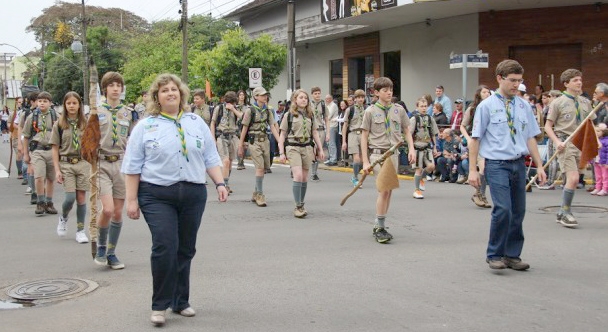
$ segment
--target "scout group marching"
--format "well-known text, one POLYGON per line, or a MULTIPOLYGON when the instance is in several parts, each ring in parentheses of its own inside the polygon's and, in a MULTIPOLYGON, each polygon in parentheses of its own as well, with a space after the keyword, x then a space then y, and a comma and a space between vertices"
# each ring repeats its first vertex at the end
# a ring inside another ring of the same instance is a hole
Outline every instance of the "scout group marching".
MULTIPOLYGON (((250 104, 245 91, 226 91, 220 103, 211 110, 205 102, 205 94, 199 90, 193 92, 193 107, 188 106, 189 90, 175 75, 161 74, 144 95, 144 103, 131 110, 120 99, 124 86, 122 75, 108 71, 101 80, 103 102, 95 111, 98 129, 96 182, 101 208, 91 240, 94 244, 94 262, 117 270, 125 267, 116 254, 125 203, 128 217, 138 219, 141 211, 152 232, 153 311, 151 321, 158 326, 165 323, 164 311, 168 308, 184 316, 194 316, 195 312, 188 302, 188 276, 198 228, 203 214, 209 184, 216 190, 220 201, 226 201, 231 189, 229 182, 233 160, 241 163, 247 149, 255 168, 255 183, 251 201, 262 208, 267 205, 263 184, 266 171, 271 165, 270 136, 278 141, 279 161, 290 165, 293 181, 294 217, 306 218, 305 200, 309 178, 317 179, 318 162, 325 159, 323 144, 329 140, 329 121, 319 88, 294 91, 280 120, 268 105, 269 93, 262 87, 254 88, 250 104)), ((525 211, 526 166, 523 159, 529 155, 537 166, 542 164, 535 137, 541 132, 529 103, 516 95, 524 71, 515 60, 504 60, 496 66, 496 91, 481 87, 463 122, 469 147, 469 184, 475 188, 474 197, 478 206, 490 206, 484 195, 487 183, 494 203, 486 259, 491 269, 527 270, 530 266, 520 258, 524 240, 522 227, 525 211)), ((71 91, 63 97, 63 113, 59 115, 51 108, 52 97, 48 92, 30 93, 15 119, 22 145, 24 176, 32 189, 31 203, 36 205, 35 214, 58 214, 52 198, 54 182, 64 185, 65 199, 60 207, 57 235, 66 236, 69 215, 76 201, 76 242, 89 242, 84 228, 87 211, 86 194, 90 189, 91 165, 81 155, 84 135, 88 127, 81 96, 71 91)), ((388 157, 386 152, 398 144, 405 144, 408 163, 414 167, 414 198, 423 198, 425 176, 433 173, 439 132, 433 116, 427 116, 428 102, 423 97, 416 102, 416 115, 409 118, 405 109, 392 101, 394 84, 387 77, 379 77, 373 83, 374 102, 366 107, 364 90, 354 92, 354 103, 343 117, 341 148, 353 157, 353 186, 358 186, 359 174, 379 173, 382 165, 390 159, 397 173, 398 152, 388 157)), ((577 222, 570 209, 578 177, 580 150, 566 140, 592 111, 590 102, 582 96, 582 73, 569 68, 560 77, 566 91, 551 104, 545 130, 559 152, 559 164, 566 176, 561 207, 556 220, 567 227, 575 227, 577 222)), ((393 239, 385 224, 392 193, 391 189, 378 191, 373 236, 378 243, 386 243, 393 239)), ((538 180, 542 185, 546 178, 543 168, 538 167, 538 180)))

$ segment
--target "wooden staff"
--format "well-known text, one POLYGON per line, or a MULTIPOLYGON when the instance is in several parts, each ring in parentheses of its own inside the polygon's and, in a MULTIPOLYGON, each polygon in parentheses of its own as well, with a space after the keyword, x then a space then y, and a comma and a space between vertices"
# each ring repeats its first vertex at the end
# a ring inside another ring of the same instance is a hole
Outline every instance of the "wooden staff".
POLYGON ((10 133, 8 134, 12 136, 9 138, 10 148, 10 155, 8 168, 7 172, 9 176, 10 176, 12 164, 13 157, 13 153, 12 142, 13 142, 12 133, 10 133))
MULTIPOLYGON (((566 144, 571 141, 574 136, 581 130, 587 120, 589 120, 593 114, 594 114, 600 109, 604 106, 604 102, 600 102, 588 115, 579 125, 575 130, 564 142, 566 144)), ((560 151, 556 148, 555 152, 552 156, 545 164, 541 166, 543 170, 555 159, 560 151)), ((535 181, 538 175, 538 173, 534 175, 534 176, 529 182, 526 187, 527 191, 532 185, 535 181)))
POLYGON ((375 161, 367 168, 367 172, 364 172, 356 187, 355 187, 341 200, 340 205, 343 206, 349 197, 350 197, 359 189, 360 189, 369 172, 371 172, 376 165, 384 162, 388 158, 394 154, 394 152, 405 142, 399 142, 384 153, 380 158, 375 161))
POLYGON ((90 112, 88 120, 82 136, 82 140, 81 153, 83 158, 91 164, 91 173, 90 182, 91 186, 90 203, 91 210, 90 217, 89 231, 91 239, 91 254, 95 259, 97 248, 97 217, 98 213, 97 209, 98 191, 98 151, 101 137, 99 120, 97 106, 97 93, 98 73, 95 64, 90 64, 90 89, 89 94, 90 108, 90 112))

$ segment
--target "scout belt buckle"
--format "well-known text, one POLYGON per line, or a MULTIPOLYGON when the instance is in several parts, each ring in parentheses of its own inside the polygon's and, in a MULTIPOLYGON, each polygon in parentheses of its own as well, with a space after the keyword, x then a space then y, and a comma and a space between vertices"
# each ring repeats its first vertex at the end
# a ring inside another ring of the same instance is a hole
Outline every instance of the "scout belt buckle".
POLYGON ((257 141, 260 142, 264 142, 267 138, 267 136, 263 134, 261 134, 257 136, 257 141))
POLYGON ((113 162, 117 162, 115 161, 119 160, 119 156, 117 155, 111 155, 107 156, 108 155, 104 156, 104 158, 106 161, 113 162))
POLYGON ((308 139, 301 137, 302 138, 298 138, 297 141, 300 143, 305 143, 309 140, 308 139))
POLYGON ((80 160, 80 158, 78 157, 68 157, 68 162, 71 164, 77 164, 80 160))

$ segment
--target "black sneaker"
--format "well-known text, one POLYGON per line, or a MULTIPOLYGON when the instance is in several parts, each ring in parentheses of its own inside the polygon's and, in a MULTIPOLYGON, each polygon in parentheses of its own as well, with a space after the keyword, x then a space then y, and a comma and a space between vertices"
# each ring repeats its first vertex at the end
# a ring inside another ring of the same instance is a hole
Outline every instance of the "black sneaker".
POLYGON ((107 264, 110 268, 115 270, 122 269, 126 266, 115 256, 117 255, 107 255, 107 264))
POLYGON ((375 227, 374 227, 373 231, 373 235, 378 243, 386 243, 390 241, 393 237, 391 234, 387 232, 385 228, 375 227))
POLYGON ((32 193, 31 195, 30 202, 31 205, 36 205, 38 202, 37 195, 36 193, 32 193))
POLYGON ((320 179, 317 174, 314 174, 311 179, 313 180, 311 181, 320 181, 320 179))

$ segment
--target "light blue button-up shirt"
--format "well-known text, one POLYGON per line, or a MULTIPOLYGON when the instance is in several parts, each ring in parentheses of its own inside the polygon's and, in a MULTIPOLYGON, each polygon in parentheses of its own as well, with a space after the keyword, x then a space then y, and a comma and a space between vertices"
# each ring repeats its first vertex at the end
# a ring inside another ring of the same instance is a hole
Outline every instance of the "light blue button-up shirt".
MULTIPOLYGON (((451 120, 452 112, 452 104, 451 100, 447 95, 443 94, 442 96, 437 98, 434 103, 438 103, 441 104, 443 108, 443 111, 446 115, 449 122, 451 120)), ((428 114, 432 114, 432 110, 431 108, 431 113, 428 114)))
POLYGON ((206 182, 206 169, 221 165, 221 160, 218 154, 215 142, 211 135, 209 128, 201 117, 193 113, 184 113, 180 119, 180 123, 184 131, 187 150, 188 160, 183 156, 181 140, 177 127, 173 121, 159 116, 153 116, 140 120, 134 128, 128 142, 121 170, 125 174, 141 174, 140 180, 162 186, 168 186, 181 181, 201 184, 206 182))
POLYGON ((530 104, 520 97, 515 97, 511 102, 511 111, 514 119, 515 135, 515 145, 511 138, 504 101, 498 94, 494 94, 483 101, 479 104, 476 110, 473 123, 472 137, 480 139, 479 154, 486 159, 499 160, 513 160, 529 154, 527 143, 528 139, 539 134, 540 130, 534 117, 530 104))

